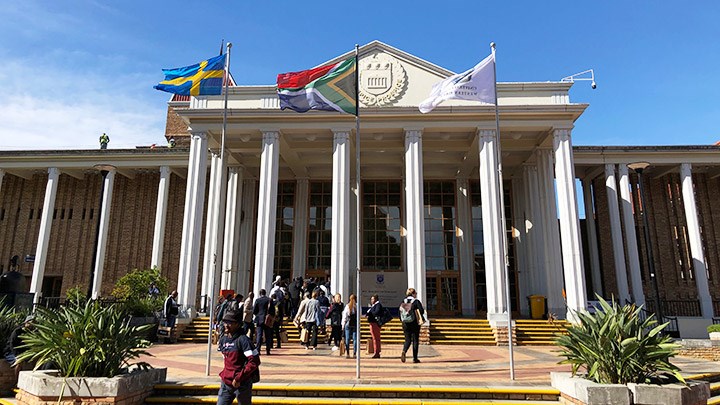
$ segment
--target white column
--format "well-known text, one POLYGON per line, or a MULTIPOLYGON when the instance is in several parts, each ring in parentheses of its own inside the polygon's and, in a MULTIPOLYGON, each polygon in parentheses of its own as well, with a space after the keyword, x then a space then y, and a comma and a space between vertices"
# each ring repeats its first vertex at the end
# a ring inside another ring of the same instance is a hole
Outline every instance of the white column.
POLYGON ((561 250, 554 178, 554 172, 552 151, 548 149, 537 149, 538 182, 542 220, 545 237, 543 239, 543 254, 545 270, 545 280, 548 312, 561 316, 566 313, 566 305, 562 295, 563 283, 563 266, 561 258, 561 250))
MULTIPOLYGON (((226 210, 224 234, 223 263, 221 281, 220 285, 221 289, 235 289, 237 282, 239 268, 240 252, 239 248, 240 234, 243 179, 243 167, 229 167, 228 172, 226 210)), ((247 292, 242 291, 243 295, 247 292)))
MULTIPOLYGON (((295 216, 293 232, 293 255, 292 260, 293 264, 292 277, 305 277, 307 258, 307 243, 308 221, 309 189, 309 180, 305 178, 297 179, 295 199, 295 216)), ((342 297, 345 301, 346 297, 344 293, 342 297)), ((331 290, 333 293, 337 290, 331 290)))
POLYGON ((349 264, 350 247, 349 242, 350 229, 349 224, 350 171, 349 159, 350 155, 349 130, 333 130, 334 135, 333 140, 332 205, 331 258, 331 292, 339 293, 344 297, 349 297, 349 287, 348 278, 350 273, 349 264))
POLYGON ((630 187, 628 173, 628 167, 621 163, 618 167, 620 193, 622 205, 622 216, 625 233, 625 243, 632 289, 632 295, 634 302, 638 305, 645 305, 645 300, 641 272, 634 217, 632 199, 630 192, 630 187))
POLYGON ((260 169, 259 190, 259 196, 257 222, 255 264, 255 273, 253 291, 258 298, 260 289, 269 289, 272 281, 276 226, 277 194, 279 159, 279 131, 263 131, 263 139, 260 169))
POLYGON ((617 186, 615 175, 615 164, 605 164, 606 187, 612 242, 613 247, 614 263, 618 293, 617 299, 624 304, 626 300, 630 300, 624 251, 624 247, 621 226, 618 201, 617 186))
POLYGON ((456 179, 457 223, 458 252, 460 268, 460 277, 462 304, 462 314, 465 316, 474 316, 476 311, 475 299, 474 276, 474 260, 471 209, 471 200, 469 188, 469 182, 467 178, 460 178, 456 179))
POLYGON ((407 234, 406 239, 406 256, 408 288, 414 287, 421 302, 427 302, 426 295, 425 233, 424 224, 423 175, 422 130, 416 129, 405 129, 405 151, 404 155, 405 175, 405 210, 407 234))
POLYGON ((554 143, 556 183, 562 246, 564 282, 566 294, 567 309, 566 318, 572 321, 578 321, 577 312, 586 308, 587 302, 584 267, 575 182, 574 164, 572 152, 571 133, 570 129, 554 129, 554 143))
POLYGON ((529 310, 528 301, 524 298, 530 295, 530 276, 528 270, 528 236, 524 225, 526 208, 524 205, 524 186, 522 173, 513 176, 511 186, 512 186, 513 230, 512 237, 514 240, 516 248, 515 250, 517 267, 517 286, 519 306, 521 313, 525 314, 529 314, 529 310))
POLYGON ((220 168, 220 159, 219 152, 211 151, 211 167, 209 181, 208 204, 205 222, 205 235, 202 272, 201 294, 199 306, 200 310, 207 313, 208 309, 207 305, 215 305, 210 301, 212 298, 212 288, 210 284, 212 281, 212 274, 214 267, 215 258, 214 258, 216 238, 218 226, 217 221, 217 213, 216 209, 219 196, 220 168))
POLYGON ((245 297, 250 290, 249 279, 250 281, 250 271, 252 267, 254 259, 253 253, 253 243, 256 229, 255 228, 256 209, 257 199, 257 182, 252 179, 246 180, 243 188, 242 211, 239 251, 240 257, 238 278, 235 286, 236 290, 242 292, 245 297))
POLYGON ((60 171, 56 168, 52 167, 48 169, 48 178, 43 206, 42 216, 39 231, 38 241, 36 249, 35 258, 30 288, 30 293, 34 294, 34 303, 39 303, 41 299, 42 289, 42 285, 45 267, 54 211, 54 207, 57 191, 60 171))
POLYGON ((680 167, 680 174, 682 185, 682 191, 691 253, 693 260, 693 268, 701 309, 702 318, 712 318, 714 314, 711 295, 710 295, 707 272, 707 265, 704 255, 698 218, 694 187, 691 170, 691 164, 686 163, 682 163, 680 167))
POLYGON ((197 287, 200 241, 205 193, 205 187, 207 171, 207 135, 202 132, 193 132, 191 136, 185 204, 178 277, 178 302, 189 317, 194 316, 196 308, 197 287))
POLYGON ((544 226, 541 205, 539 204, 540 196, 537 166, 533 164, 525 164, 523 168, 524 181, 526 190, 525 193, 526 220, 524 225, 527 236, 528 254, 528 269, 530 286, 529 295, 540 295, 547 296, 547 292, 545 258, 544 243, 545 239, 544 226))
MULTIPOLYGON (((582 183, 584 198, 584 203, 586 219, 586 227, 592 279, 593 292, 603 297, 602 278, 600 264, 596 225, 593 200, 594 196, 592 192, 592 179, 582 179, 582 183)), ((590 299, 595 300, 594 294, 590 299)))
POLYGON ((151 268, 161 268, 163 252, 168 200, 169 189, 171 172, 168 166, 160 166, 160 172, 155 219, 152 254, 151 259, 151 268))
POLYGON ((506 321, 508 308, 506 307, 505 264, 502 238, 504 237, 499 194, 497 149, 495 130, 479 130, 479 143, 480 163, 479 174, 481 190, 481 194, 484 254, 486 281, 487 307, 487 319, 491 321, 506 321))
POLYGON ((96 253, 94 274, 92 288, 92 299, 99 299, 102 288, 102 280, 104 268, 109 226, 110 211, 112 202, 112 197, 115 173, 115 169, 107 170, 107 174, 103 180, 104 184, 103 189, 102 203, 100 215, 100 225, 98 230, 97 249, 96 253))

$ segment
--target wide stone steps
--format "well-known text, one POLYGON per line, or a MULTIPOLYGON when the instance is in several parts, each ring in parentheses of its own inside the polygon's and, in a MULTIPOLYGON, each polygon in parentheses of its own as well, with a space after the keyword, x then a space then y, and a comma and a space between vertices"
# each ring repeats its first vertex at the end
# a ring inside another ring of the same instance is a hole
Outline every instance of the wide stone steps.
MULTIPOLYGON (((438 318, 430 320, 429 336, 430 344, 461 345, 496 345, 495 337, 488 321, 483 319, 451 318, 438 318)), ((516 345, 553 345, 555 337, 559 334, 564 334, 569 323, 565 321, 528 320, 516 319, 515 338, 516 345)), ((205 317, 197 317, 190 325, 186 326, 178 340, 180 342, 188 342, 203 343, 207 342, 209 319, 205 317)), ((393 344, 400 344, 404 342, 401 322, 397 318, 382 327, 382 339, 384 343, 393 344)), ((286 319, 281 327, 287 334, 289 343, 299 343, 299 330, 291 322, 286 319)), ((361 323, 361 342, 365 342, 370 338, 368 322, 362 318, 361 323)), ((320 330, 318 336, 319 342, 326 342, 330 331, 328 326, 325 333, 320 330)))
POLYGON ((566 321, 561 320, 550 322, 546 320, 533 320, 519 319, 515 321, 516 325, 516 340, 518 345, 553 345, 555 338, 559 335, 567 333, 567 327, 571 324, 566 321))
MULTIPOLYGON (((468 387, 446 386, 407 386, 350 384, 338 385, 321 385, 267 384, 259 383, 254 385, 253 396, 253 404, 291 404, 340 405, 344 404, 409 405, 435 404, 439 405, 484 404, 527 405, 534 404, 541 405, 558 404, 559 391, 549 387, 468 387)), ((149 404, 187 404, 216 403, 219 384, 160 384, 155 386, 154 394, 145 401, 149 404)))

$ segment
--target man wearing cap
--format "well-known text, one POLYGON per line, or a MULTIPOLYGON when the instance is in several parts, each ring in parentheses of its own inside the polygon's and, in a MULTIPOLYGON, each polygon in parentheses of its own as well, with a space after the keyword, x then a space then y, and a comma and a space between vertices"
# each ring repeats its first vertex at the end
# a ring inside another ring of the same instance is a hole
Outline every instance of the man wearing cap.
POLYGON ((243 312, 227 310, 222 319, 224 326, 225 333, 219 340, 218 349, 224 356, 224 369, 220 372, 221 382, 217 404, 226 405, 231 405, 235 397, 239 405, 252 405, 252 384, 259 381, 259 369, 260 361, 259 354, 248 337, 242 331, 243 312))

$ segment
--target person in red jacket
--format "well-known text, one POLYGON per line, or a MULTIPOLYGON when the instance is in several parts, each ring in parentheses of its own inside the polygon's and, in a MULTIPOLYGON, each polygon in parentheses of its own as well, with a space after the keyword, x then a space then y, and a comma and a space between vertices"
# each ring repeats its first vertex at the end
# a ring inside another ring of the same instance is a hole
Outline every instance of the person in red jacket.
POLYGON ((219 339, 218 351, 222 352, 224 359, 224 368, 220 373, 221 383, 216 404, 231 405, 236 397, 239 405, 252 405, 252 391, 253 383, 259 381, 259 370, 260 360, 258 352, 244 332, 242 327, 243 313, 229 310, 225 312, 222 320, 226 333, 219 339))

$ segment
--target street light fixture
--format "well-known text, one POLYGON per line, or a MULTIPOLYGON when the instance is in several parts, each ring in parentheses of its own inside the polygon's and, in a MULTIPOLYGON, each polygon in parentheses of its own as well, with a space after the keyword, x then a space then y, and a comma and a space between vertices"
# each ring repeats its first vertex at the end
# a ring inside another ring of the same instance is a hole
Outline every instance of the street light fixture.
POLYGON ((107 164, 97 164, 92 167, 100 172, 102 177, 100 192, 96 226, 96 232, 92 257, 91 264, 89 284, 87 295, 89 300, 92 296, 93 284, 95 269, 97 261, 97 254, 101 225, 101 215, 104 197, 106 179, 109 172, 116 169, 115 166, 107 164))
POLYGON ((637 173, 638 177, 639 187, 641 202, 640 206, 642 214, 643 222, 645 245, 646 255, 648 266, 649 274, 653 282, 653 286, 655 295, 655 311, 658 322, 662 324, 664 319, 659 292, 659 288, 657 278, 655 271, 651 245, 650 243, 649 222, 647 217, 646 200, 644 191, 643 172, 651 164, 647 162, 635 162, 627 165, 627 167, 637 173))

